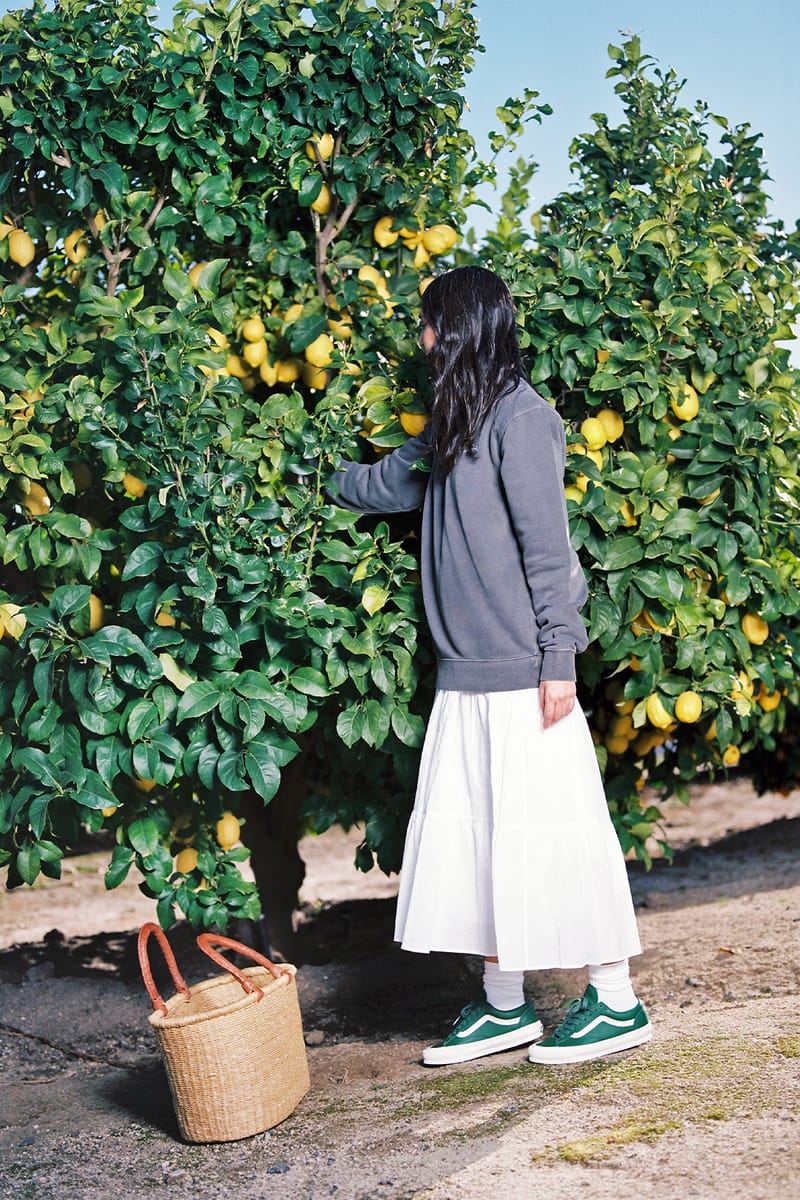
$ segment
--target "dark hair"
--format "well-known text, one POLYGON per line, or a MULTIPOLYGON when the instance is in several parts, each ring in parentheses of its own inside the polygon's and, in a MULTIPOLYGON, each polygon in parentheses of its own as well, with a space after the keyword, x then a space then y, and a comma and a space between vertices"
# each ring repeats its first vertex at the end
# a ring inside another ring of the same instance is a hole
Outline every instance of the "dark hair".
POLYGON ((462 453, 472 453, 483 422, 499 396, 510 386, 516 385, 525 375, 516 334, 514 302, 506 285, 495 273, 483 268, 467 266, 452 269, 434 278, 422 295, 421 318, 434 332, 437 341, 427 355, 434 388, 434 401, 431 419, 431 436, 438 467, 448 474, 462 453))

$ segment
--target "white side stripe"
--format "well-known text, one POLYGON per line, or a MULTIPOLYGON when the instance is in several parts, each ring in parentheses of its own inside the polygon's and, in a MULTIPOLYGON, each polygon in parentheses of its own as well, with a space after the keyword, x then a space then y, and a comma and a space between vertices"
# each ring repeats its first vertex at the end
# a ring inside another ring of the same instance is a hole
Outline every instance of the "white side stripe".
POLYGON ((636 1023, 634 1018, 622 1020, 607 1016, 598 1016, 588 1025, 582 1029, 570 1035, 574 1039, 581 1039, 592 1033, 597 1027, 604 1024, 622 1029, 631 1028, 636 1023))
POLYGON ((485 1023, 490 1022, 496 1025, 504 1025, 510 1027, 519 1025, 519 1019, 503 1019, 484 1014, 475 1023, 465 1030, 461 1031, 456 1034, 457 1037, 465 1038, 478 1031, 485 1023))

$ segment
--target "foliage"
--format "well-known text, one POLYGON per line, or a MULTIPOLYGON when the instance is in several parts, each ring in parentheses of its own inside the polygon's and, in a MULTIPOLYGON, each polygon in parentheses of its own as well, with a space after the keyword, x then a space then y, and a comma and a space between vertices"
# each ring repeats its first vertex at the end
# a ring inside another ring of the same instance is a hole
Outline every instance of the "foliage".
POLYGON ((638 793, 644 783, 686 797, 686 784, 752 752, 770 756, 788 714, 798 703, 798 400, 798 377, 781 342, 791 338, 798 311, 797 237, 767 219, 766 171, 757 138, 746 124, 734 129, 700 103, 693 111, 681 106, 675 71, 661 72, 633 38, 609 51, 625 118, 617 128, 597 113, 594 132, 575 139, 571 151, 577 183, 534 216, 535 238, 524 229, 525 181, 517 173, 503 218, 488 243, 493 264, 512 279, 538 388, 554 400, 570 427, 567 493, 572 532, 590 581, 590 651, 581 659, 581 680, 624 847, 641 843, 660 814, 652 805, 643 814, 638 793), (702 698, 702 714, 697 721, 678 720, 675 701, 688 691, 702 698), (601 413, 615 436, 608 439, 584 421, 601 413), (719 152, 712 150, 709 121, 722 128, 719 152), (599 441, 594 462, 584 452, 599 441))

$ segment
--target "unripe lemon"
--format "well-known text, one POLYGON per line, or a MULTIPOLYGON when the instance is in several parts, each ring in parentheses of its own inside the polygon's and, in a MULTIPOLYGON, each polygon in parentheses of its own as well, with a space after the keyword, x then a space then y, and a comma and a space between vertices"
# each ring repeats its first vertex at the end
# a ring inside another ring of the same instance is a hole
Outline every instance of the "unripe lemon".
POLYGON ((599 450, 605 445, 608 439, 604 425, 597 417, 588 417, 582 423, 580 427, 580 432, 588 447, 593 450, 599 450))
POLYGON ((9 256, 13 262, 22 267, 29 265, 35 257, 35 244, 30 236, 24 229, 14 229, 8 236, 9 256))
POLYGON ((436 224, 425 230, 422 236, 422 243, 426 251, 432 255, 440 255, 445 253, 454 246, 459 236, 456 230, 448 225, 436 224))
POLYGON ((674 396, 671 402, 672 411, 681 421, 687 421, 696 417, 699 411, 699 403, 696 391, 690 383, 683 382, 679 396, 674 396))
POLYGON ((89 628, 90 632, 95 632, 101 628, 104 624, 105 612, 105 606, 100 598, 95 594, 91 592, 89 600, 89 628))
POLYGON ((648 719, 652 725, 659 729, 667 729, 672 722, 672 717, 664 706, 658 694, 654 693, 647 698, 646 705, 646 712, 648 719))
POLYGON ((727 747, 723 753, 722 758, 723 763, 727 766, 735 766, 739 763, 741 755, 739 747, 733 744, 732 744, 727 747))
POLYGON ((604 409, 598 413, 597 419, 600 421, 604 428, 608 442, 615 442, 624 434, 624 422, 622 418, 616 411, 609 409, 604 409))
POLYGON ((175 859, 175 870, 180 873, 185 875, 196 869, 198 860, 198 851, 192 847, 187 847, 179 852, 175 859))
POLYGON ((769 625, 759 616, 748 612, 742 619, 741 624, 743 633, 749 642, 754 645, 762 645, 767 639, 769 635, 769 625))
POLYGON ((241 328, 241 334, 244 340, 250 342, 258 342, 264 338, 266 330, 261 317, 257 315, 254 315, 244 321, 241 328))
POLYGON ((70 262, 77 263, 83 260, 87 255, 89 251, 89 245, 85 238, 85 231, 82 229, 77 229, 65 237, 64 241, 65 253, 70 262))
POLYGON ((216 839, 218 843, 224 851, 228 850, 238 842, 240 834, 240 822, 234 815, 229 812, 225 812, 221 818, 217 821, 215 831, 216 839))
POLYGON ((334 344, 332 339, 329 334, 322 333, 308 346, 304 350, 306 361, 316 367, 321 368, 326 367, 331 361, 334 348, 334 344))
POLYGON ((675 704, 675 715, 682 723, 693 723, 697 721, 701 715, 702 711, 702 699, 699 694, 692 690, 688 690, 681 693, 678 697, 675 704))
POLYGON ((373 231, 373 236, 376 243, 384 249, 394 244, 399 239, 399 233, 392 231, 393 220, 393 216, 385 216, 376 221, 373 231))
POLYGON ((268 358, 268 347, 266 342, 263 338, 262 340, 252 341, 247 342, 243 348, 242 352, 242 356, 247 363, 254 368, 259 366, 268 358))
POLYGON ((320 192, 316 199, 311 204, 311 209, 321 215, 327 215, 330 210, 332 201, 332 193, 328 184, 323 182, 320 192))
POLYGON ((305 144, 305 154, 313 161, 317 161, 317 150, 320 158, 324 161, 329 161, 335 147, 335 141, 333 135, 327 132, 320 136, 316 135, 305 144))
POLYGON ((142 496, 147 488, 147 483, 132 473, 127 472, 123 475, 122 482, 123 486, 126 493, 137 498, 142 496))
POLYGON ((42 516, 50 512, 51 504, 50 497, 44 488, 39 484, 32 480, 29 486, 29 490, 22 500, 21 503, 23 509, 29 516, 42 516))
POLYGON ((405 412, 401 412, 400 417, 400 423, 404 431, 411 436, 418 436, 423 430, 427 424, 429 419, 428 414, 421 414, 405 412))

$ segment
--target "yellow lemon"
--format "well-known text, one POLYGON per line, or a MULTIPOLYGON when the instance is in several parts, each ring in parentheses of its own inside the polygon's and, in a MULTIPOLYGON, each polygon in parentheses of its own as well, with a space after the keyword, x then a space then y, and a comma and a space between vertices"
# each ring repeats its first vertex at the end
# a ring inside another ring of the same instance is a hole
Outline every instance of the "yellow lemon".
POLYGON ((261 341, 264 337, 266 332, 263 320, 257 314, 251 316, 243 322, 241 329, 241 334, 244 340, 250 342, 255 343, 261 341))
POLYGON ((749 642, 754 645, 760 646, 766 641, 769 635, 769 624, 756 614, 748 613, 742 618, 741 625, 742 631, 749 642))
POLYGON ((105 618, 105 606, 100 598, 92 592, 89 599, 89 628, 90 632, 95 632, 103 626, 105 618))
POLYGON ((611 754, 616 755, 623 755, 627 750, 629 742, 627 738, 623 736, 610 736, 605 739, 605 745, 611 754))
POLYGON ((328 373, 323 369, 317 367, 308 362, 303 365, 303 382, 310 388, 314 390, 324 390, 327 385, 328 379, 328 373))
POLYGON ((333 335, 346 340, 352 337, 352 319, 346 316, 340 319, 328 319, 328 329, 333 335))
POLYGON ((14 229, 8 236, 9 256, 13 262, 22 267, 28 266, 33 260, 35 256, 35 244, 29 234, 24 229, 14 229))
POLYGON ((428 423, 429 417, 427 414, 421 414, 405 412, 401 412, 400 417, 400 423, 404 431, 411 436, 416 436, 420 434, 428 423))
POLYGON ((646 705, 646 712, 648 719, 652 725, 659 729, 667 729, 672 722, 672 717, 666 709, 657 693, 653 693, 647 698, 646 705))
POLYGON ((733 681, 733 686, 729 694, 730 698, 735 700, 740 697, 745 697, 752 700, 754 695, 754 685, 752 681, 744 671, 740 671, 733 681))
POLYGON ((273 387, 277 381, 277 366, 269 363, 266 359, 258 368, 260 378, 268 387, 273 387))
POLYGON ((230 849, 238 842, 240 834, 240 822, 234 815, 226 811, 216 824, 215 831, 216 840, 223 850, 226 851, 230 849))
POLYGON ((723 753, 722 758, 723 763, 727 766, 735 766, 739 763, 741 755, 739 747, 733 744, 732 744, 727 747, 723 753))
POLYGON ((456 230, 448 225, 440 224, 435 224, 424 231, 422 235, 422 244, 427 252, 432 255, 440 255, 445 253, 454 246, 459 236, 456 230))
POLYGON ((268 358, 268 347, 265 339, 254 341, 248 341, 242 349, 242 356, 247 363, 254 368, 259 366, 268 358))
POLYGON ((327 184, 323 182, 320 192, 316 199, 311 204, 311 209, 321 215, 327 215, 330 210, 332 201, 332 193, 330 188, 327 184))
POLYGON ((635 527, 637 524, 637 518, 634 511, 633 506, 630 500, 625 500, 619 509, 622 519, 622 524, 626 527, 635 527))
POLYGON ((335 148, 335 139, 328 131, 322 135, 314 135, 305 145, 305 154, 313 161, 317 161, 317 152, 322 160, 327 162, 330 158, 335 148))
POLYGON ((702 714, 702 699, 699 694, 692 690, 683 691, 677 698, 675 705, 675 715, 681 723, 695 723, 702 714))
POLYGON ((329 334, 323 333, 318 336, 304 351, 306 361, 316 367, 323 368, 330 364, 335 344, 329 334))
POLYGON ((699 411, 699 403, 697 393, 692 385, 684 381, 681 386, 680 393, 672 399, 671 406, 673 412, 681 421, 687 421, 696 417, 699 411))
POLYGON ((65 253, 70 262, 77 263, 83 260, 87 255, 89 251, 89 245, 85 238, 85 231, 82 229, 77 229, 65 237, 64 242, 65 253))
POLYGON ((175 860, 175 870, 184 875, 189 873, 196 869, 198 860, 198 851, 192 847, 187 847, 180 851, 175 860))
POLYGON ((580 427, 580 432, 590 450, 599 450, 607 443, 608 439, 604 425, 597 417, 588 417, 582 423, 580 427))
POLYGON ((166 606, 160 606, 155 616, 154 622, 158 627, 167 628, 175 627, 177 623, 175 618, 166 606))
POLYGON ((208 335, 212 340, 220 349, 225 350, 229 349, 229 344, 227 336, 219 330, 214 327, 209 326, 206 331, 208 335))
POLYGON ((611 734, 616 737, 624 737, 630 740, 635 734, 631 713, 621 713, 612 719, 610 727, 611 734))
POLYGON ((384 249, 396 243, 400 235, 392 230, 393 221, 393 217, 389 215, 381 218, 376 222, 373 231, 373 236, 376 243, 384 249))
POLYGON ((597 350, 596 355, 597 364, 601 365, 605 363, 609 359, 610 355, 610 350, 602 348, 597 350))
POLYGON ((373 266, 365 263, 358 271, 358 279, 362 282, 371 283, 382 299, 388 299, 390 295, 386 277, 373 266))
POLYGON ((131 783, 135 789, 145 794, 149 793, 156 788, 157 784, 156 781, 142 778, 138 776, 131 777, 131 783))
POLYGON ((606 436, 608 442, 615 442, 623 435, 625 426, 622 418, 616 411, 609 409, 604 409, 599 412, 597 418, 603 426, 606 436))
POLYGON ((127 472, 123 475, 122 482, 125 492, 134 497, 141 497, 147 489, 147 485, 145 481, 130 472, 127 472))
POLYGON ((575 453, 579 453, 587 457, 601 470, 603 466, 603 458, 602 451, 598 449, 590 449, 579 442, 569 448, 575 453))
POLYGON ((289 358, 291 359, 281 360, 276 363, 276 373, 278 382, 289 383, 296 381, 301 376, 303 368, 303 361, 297 358, 289 358))
POLYGON ((772 693, 768 693, 762 683, 757 699, 759 705, 763 711, 768 712, 772 711, 777 708, 781 701, 782 695, 779 689, 772 693))
POLYGON ((29 490, 22 500, 21 505, 24 511, 31 516, 43 516, 50 512, 51 504, 50 497, 44 488, 33 480, 29 485, 29 490))
POLYGON ((118 806, 109 806, 102 809, 101 810, 103 817, 108 818, 112 817, 116 812, 118 806))
POLYGON ((239 355, 235 354, 228 354, 226 361, 226 369, 228 374, 236 378, 242 379, 246 378, 249 373, 247 365, 239 355))
POLYGON ((581 505, 583 498, 583 492, 576 486, 569 486, 565 488, 565 498, 581 505))
POLYGON ((303 304, 296 303, 289 306, 283 318, 283 325, 299 320, 302 317, 304 309, 303 304))

